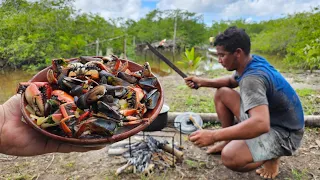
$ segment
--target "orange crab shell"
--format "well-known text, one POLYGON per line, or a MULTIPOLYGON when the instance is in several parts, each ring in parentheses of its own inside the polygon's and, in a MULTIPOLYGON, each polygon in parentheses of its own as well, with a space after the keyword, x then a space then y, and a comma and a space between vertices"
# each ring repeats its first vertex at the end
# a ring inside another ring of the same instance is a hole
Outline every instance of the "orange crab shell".
POLYGON ((52 91, 52 96, 56 96, 58 100, 64 103, 67 103, 74 102, 74 98, 70 95, 64 91, 60 90, 56 90, 52 91))

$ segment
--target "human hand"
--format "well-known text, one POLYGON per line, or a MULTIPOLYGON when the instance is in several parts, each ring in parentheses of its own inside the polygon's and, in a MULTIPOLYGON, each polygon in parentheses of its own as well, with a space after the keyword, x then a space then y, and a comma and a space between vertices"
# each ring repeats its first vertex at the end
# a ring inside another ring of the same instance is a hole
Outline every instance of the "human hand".
POLYGON ((197 146, 202 147, 214 144, 216 142, 214 137, 215 131, 213 130, 199 130, 195 132, 194 132, 189 135, 189 140, 195 144, 197 146))
POLYGON ((197 89, 200 87, 201 87, 201 82, 200 78, 193 76, 189 76, 185 78, 184 78, 186 85, 188 85, 190 88, 197 89))
POLYGON ((20 94, 13 96, 7 101, 2 105, 0 105, 0 153, 11 155, 22 156, 30 156, 56 152, 68 153, 69 152, 85 152, 91 150, 95 150, 103 148, 105 146, 97 147, 83 147, 67 144, 50 139, 41 134, 37 132, 22 121, 21 122, 22 115, 20 102, 21 98, 20 94))

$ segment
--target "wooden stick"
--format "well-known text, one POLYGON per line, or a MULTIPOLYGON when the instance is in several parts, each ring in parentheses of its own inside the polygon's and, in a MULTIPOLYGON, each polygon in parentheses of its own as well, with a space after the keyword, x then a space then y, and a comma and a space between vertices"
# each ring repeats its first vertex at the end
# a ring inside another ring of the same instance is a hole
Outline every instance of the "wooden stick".
MULTIPOLYGON (((318 115, 305 115, 304 118, 305 122, 305 126, 308 127, 320 127, 320 116, 318 115)), ((200 116, 204 123, 205 122, 211 122, 218 123, 220 122, 218 117, 217 113, 196 113, 200 116)), ((175 118, 179 115, 184 114, 183 112, 168 112, 168 122, 174 122, 175 118)))
POLYGON ((115 175, 118 176, 120 174, 132 164, 128 161, 128 163, 117 169, 115 175))
POLYGON ((189 119, 191 120, 195 127, 196 127, 201 130, 203 129, 195 120, 192 115, 189 115, 189 119))
POLYGON ((162 149, 167 152, 172 154, 173 152, 175 157, 176 156, 180 161, 182 158, 184 153, 183 152, 176 149, 177 148, 171 147, 173 146, 168 144, 164 144, 161 146, 161 150, 162 149))

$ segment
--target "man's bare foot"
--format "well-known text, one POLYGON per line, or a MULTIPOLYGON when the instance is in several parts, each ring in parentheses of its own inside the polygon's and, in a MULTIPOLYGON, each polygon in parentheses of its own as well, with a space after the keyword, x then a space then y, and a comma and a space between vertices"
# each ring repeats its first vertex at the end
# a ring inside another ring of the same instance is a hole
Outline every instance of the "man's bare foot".
POLYGON ((215 143, 215 144, 207 149, 206 153, 209 154, 220 153, 225 146, 230 142, 228 141, 222 141, 215 143))
POLYGON ((260 175, 261 177, 270 179, 274 179, 279 173, 279 168, 280 158, 276 158, 274 159, 268 160, 264 163, 262 168, 256 170, 256 173, 260 175))

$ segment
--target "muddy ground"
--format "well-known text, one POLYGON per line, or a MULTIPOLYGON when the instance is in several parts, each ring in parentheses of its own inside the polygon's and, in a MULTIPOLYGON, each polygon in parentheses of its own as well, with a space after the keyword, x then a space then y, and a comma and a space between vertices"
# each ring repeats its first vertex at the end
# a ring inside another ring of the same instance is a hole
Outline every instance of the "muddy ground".
MULTIPOLYGON (((17 157, 0 154, 0 179, 95 179, 249 179, 254 180, 263 179, 256 175, 254 171, 246 173, 240 173, 232 171, 223 166, 219 155, 205 155, 205 148, 201 149, 191 144, 187 139, 187 135, 182 135, 181 141, 184 148, 184 158, 182 162, 176 164, 176 168, 169 168, 161 171, 157 170, 154 173, 147 177, 140 174, 135 174, 127 172, 118 176, 114 175, 117 168, 125 164, 125 159, 120 156, 109 156, 107 152, 109 145, 100 150, 83 153, 70 153, 66 154, 56 153, 49 154, 32 157, 17 157)), ((293 157, 283 157, 281 160, 280 173, 276 179, 320 179, 320 128, 307 128, 302 145, 293 157)), ((173 101, 177 101, 173 95, 179 92, 177 88, 172 88, 173 84, 175 87, 183 85, 183 81, 176 75, 159 78, 163 86, 165 95, 165 103, 170 105, 173 101)), ((319 80, 315 79, 316 75, 301 74, 300 76, 287 74, 288 80, 292 82, 295 88, 301 88, 308 87, 319 91, 319 80), (306 83, 307 79, 313 79, 306 83), (307 78, 310 76, 314 78, 307 78)), ((195 94, 213 94, 213 89, 198 89, 200 90, 191 92, 195 94)), ((180 143, 179 132, 166 132, 171 136, 175 136, 175 142, 180 143)), ((167 128, 165 129, 174 131, 174 129, 167 128)))

